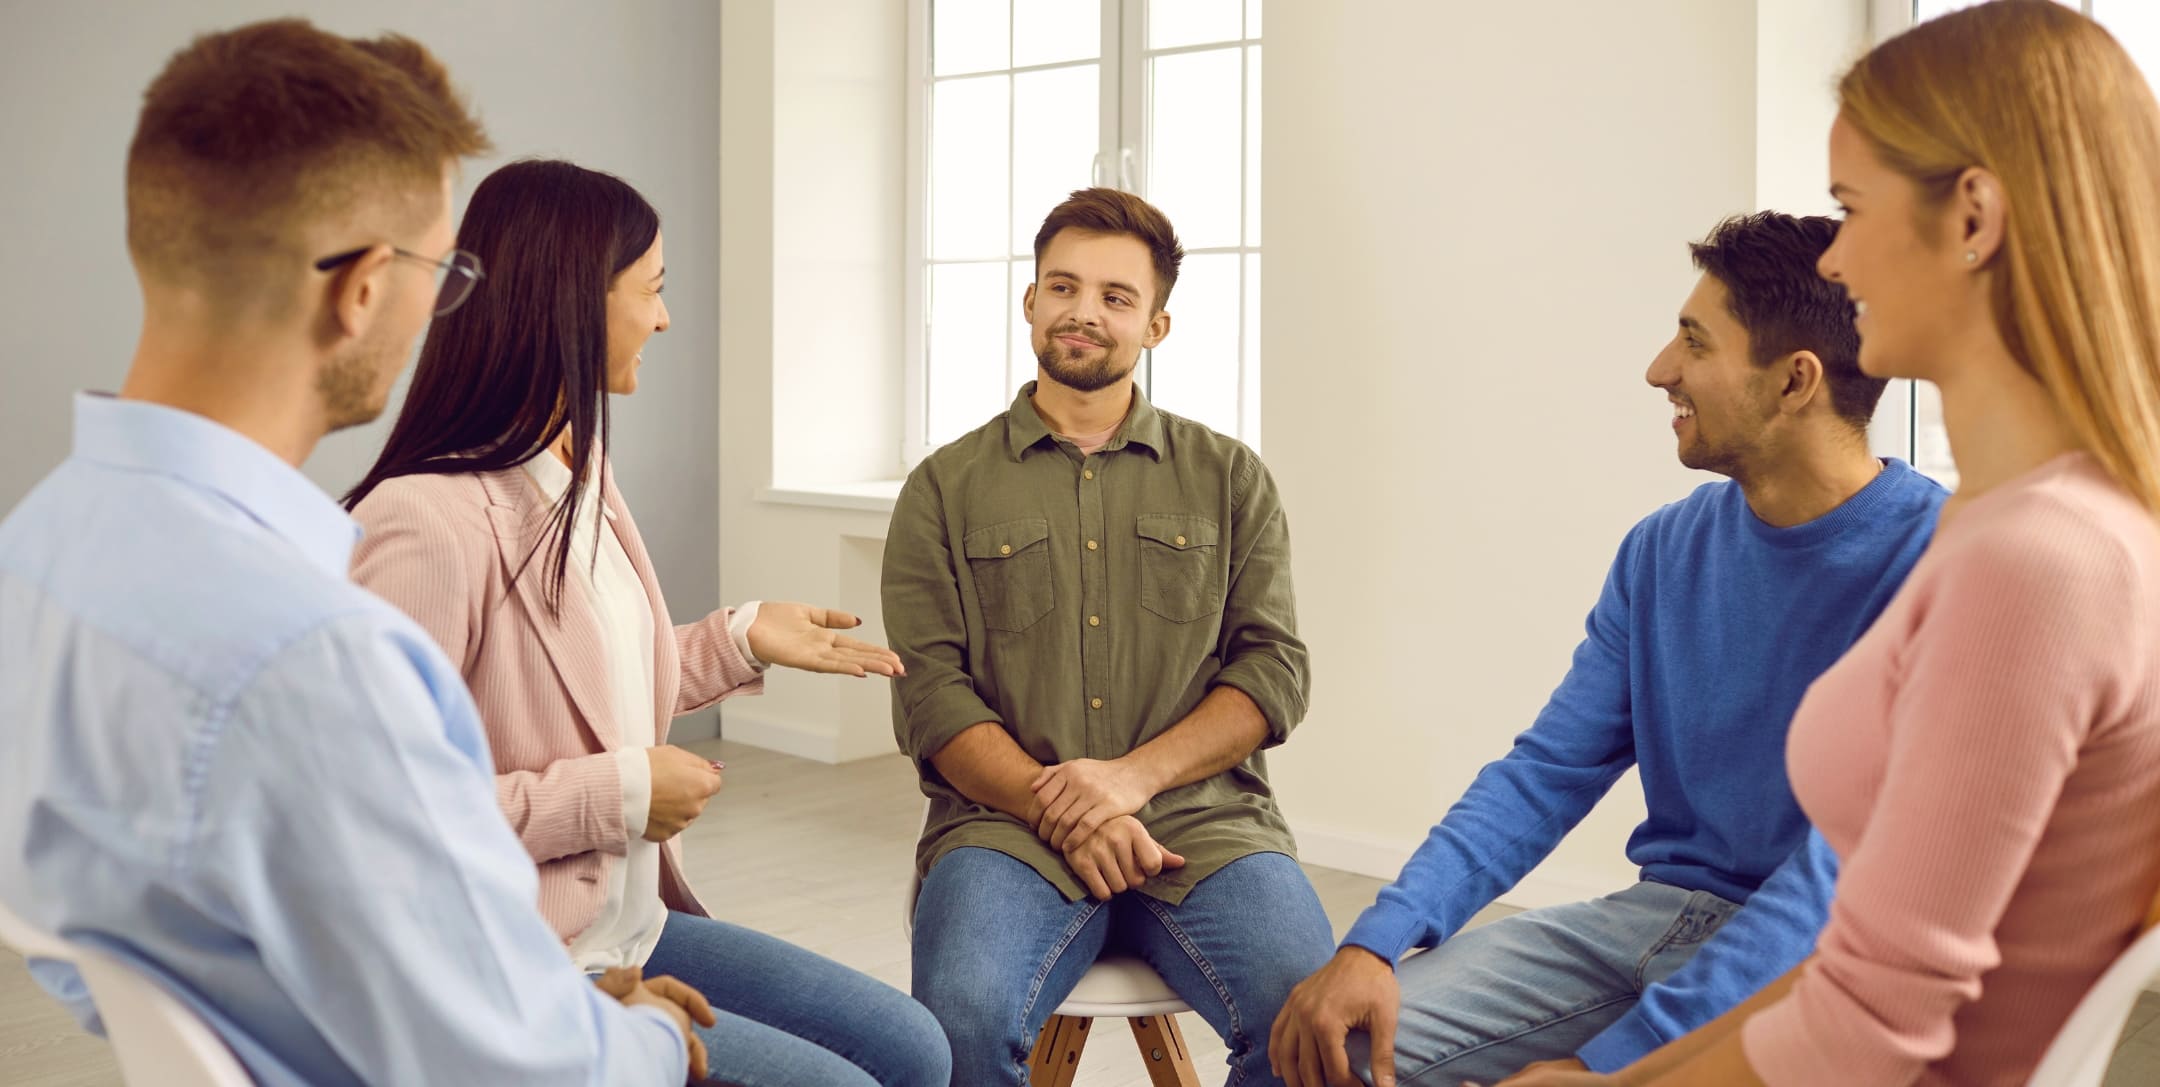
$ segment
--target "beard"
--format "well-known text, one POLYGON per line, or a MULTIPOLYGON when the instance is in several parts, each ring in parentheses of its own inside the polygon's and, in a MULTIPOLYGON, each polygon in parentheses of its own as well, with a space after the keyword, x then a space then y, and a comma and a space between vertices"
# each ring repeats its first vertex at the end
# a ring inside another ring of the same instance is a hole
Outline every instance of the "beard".
POLYGON ((396 371, 398 355, 383 344, 370 339, 354 345, 350 350, 331 359, 317 375, 316 390, 323 408, 329 432, 371 423, 384 412, 396 371))
POLYGON ((1089 337, 1088 333, 1072 328, 1063 328, 1050 333, 1044 346, 1036 352, 1037 360, 1045 375, 1058 384, 1079 392, 1094 392, 1110 386, 1130 375, 1137 364, 1138 351, 1122 359, 1116 341, 1098 341, 1103 353, 1099 357, 1091 359, 1087 350, 1067 347, 1057 341, 1056 336, 1071 334, 1089 337))

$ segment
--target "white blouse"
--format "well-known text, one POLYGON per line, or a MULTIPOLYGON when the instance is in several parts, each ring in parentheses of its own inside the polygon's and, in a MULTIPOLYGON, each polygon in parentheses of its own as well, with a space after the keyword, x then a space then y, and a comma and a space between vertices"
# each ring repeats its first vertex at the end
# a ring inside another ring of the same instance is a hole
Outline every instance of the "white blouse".
MULTIPOLYGON (((607 660, 610 700, 620 740, 617 751, 627 843, 624 859, 611 867, 606 897, 596 920, 573 939, 568 950, 579 969, 595 973, 615 966, 642 966, 657 945, 668 914, 659 894, 660 846, 643 838, 651 802, 651 772, 647 749, 656 744, 654 639, 655 627, 651 605, 593 481, 588 481, 582 491, 579 517, 573 526, 567 590, 587 593, 597 617, 607 660), (610 532, 597 531, 602 519, 610 523, 610 532)), ((572 481, 568 468, 550 451, 528 461, 525 467, 552 505, 561 501, 572 481)))

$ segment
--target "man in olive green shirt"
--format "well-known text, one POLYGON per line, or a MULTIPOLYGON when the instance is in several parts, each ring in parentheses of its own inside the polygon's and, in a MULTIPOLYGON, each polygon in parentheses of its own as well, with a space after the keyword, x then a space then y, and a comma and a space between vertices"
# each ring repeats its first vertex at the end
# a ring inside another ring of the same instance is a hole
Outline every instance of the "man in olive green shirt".
POLYGON ((917 856, 923 881, 914 924, 914 994, 940 1018, 953 1047, 955 1084, 1022 1084, 1034 1034, 1105 949, 1144 957, 1227 1042, 1234 1084, 1272 1084, 1265 1039, 1287 991, 1330 956, 1332 933, 1268 786, 1261 749, 1281 742, 1304 715, 1309 685, 1307 652, 1296 635, 1286 520, 1270 474, 1252 450, 1203 426, 1153 409, 1131 380, 1139 354, 1168 335, 1166 303, 1183 252, 1162 213, 1130 194, 1090 188, 1054 209, 1035 239, 1036 279, 1022 299, 1040 369, 1008 411, 924 460, 899 496, 886 546, 883 591, 887 632, 907 671, 895 686, 897 740, 918 764, 931 806, 917 856))

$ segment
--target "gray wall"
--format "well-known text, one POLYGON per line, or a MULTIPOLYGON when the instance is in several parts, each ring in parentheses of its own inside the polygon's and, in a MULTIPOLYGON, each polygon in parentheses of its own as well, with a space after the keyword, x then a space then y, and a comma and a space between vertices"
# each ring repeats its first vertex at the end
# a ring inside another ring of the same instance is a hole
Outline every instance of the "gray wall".
MULTIPOLYGON (((700 615, 717 603, 717 370, 718 6, 710 0, 645 0, 596 3, 567 0, 380 0, 364 5, 305 0, 191 0, 185 3, 0 1, 0 192, 0 436, 0 511, 11 507, 68 451, 70 394, 117 387, 134 347, 141 306, 123 242, 123 163, 142 89, 168 56, 198 33, 274 16, 301 15, 339 34, 406 33, 434 49, 476 105, 498 149, 497 157, 468 165, 458 199, 493 167, 516 156, 553 155, 618 174, 639 188, 660 209, 667 244, 672 328, 648 345, 639 394, 615 402, 616 467, 677 616, 700 615)), ((398 401, 382 421, 328 438, 305 468, 324 488, 340 493, 372 463, 398 401)))

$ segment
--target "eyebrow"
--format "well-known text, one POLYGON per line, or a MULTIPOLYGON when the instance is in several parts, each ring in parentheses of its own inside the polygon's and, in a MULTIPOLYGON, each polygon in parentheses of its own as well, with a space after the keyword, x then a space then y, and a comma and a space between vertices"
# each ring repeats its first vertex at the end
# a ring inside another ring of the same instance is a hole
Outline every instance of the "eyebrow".
POLYGON ((664 265, 655 275, 652 279, 653 282, 657 282, 664 278, 666 274, 666 269, 664 265))
POLYGON ((1851 195, 1858 195, 1858 191, 1850 186, 1840 183, 1833 183, 1828 190, 1833 197, 1839 197, 1851 195))
MULTIPOLYGON (((1056 269, 1050 269, 1043 273, 1043 279, 1064 279, 1077 283, 1081 282, 1080 277, 1072 273, 1056 269)), ((1111 281, 1105 284, 1106 289, 1120 291, 1138 298, 1140 293, 1137 288, 1132 285, 1119 281, 1111 281)))
POLYGON ((1709 338, 1709 330, 1699 321, 1683 314, 1678 320, 1680 328, 1705 338, 1709 338))

